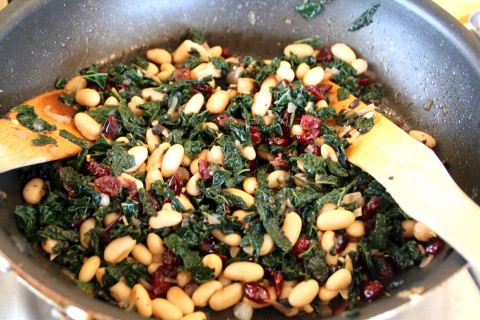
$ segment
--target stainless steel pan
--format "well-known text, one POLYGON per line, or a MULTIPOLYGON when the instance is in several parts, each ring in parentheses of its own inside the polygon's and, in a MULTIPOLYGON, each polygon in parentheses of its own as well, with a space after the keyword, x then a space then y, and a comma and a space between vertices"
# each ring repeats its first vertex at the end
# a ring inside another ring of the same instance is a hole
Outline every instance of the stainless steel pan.
MULTIPOLYGON (((231 48, 234 52, 268 56, 280 54, 283 47, 293 40, 308 37, 317 37, 326 44, 342 41, 350 44, 360 55, 368 60, 379 78, 385 85, 389 110, 403 119, 408 126, 427 131, 435 136, 439 144, 436 150, 440 158, 445 160, 454 179, 475 200, 479 203, 480 169, 480 110, 480 42, 444 11, 428 0, 366 1, 335 0, 326 6, 319 16, 306 22, 293 8, 302 1, 221 1, 209 0, 143 1, 83 0, 79 1, 33 0, 15 0, 0 13, 0 109, 2 113, 28 98, 52 89, 54 81, 59 76, 72 75, 82 68, 94 62, 119 61, 154 46, 174 48, 187 28, 193 27, 204 31, 209 42, 231 48), (371 25, 354 32, 346 31, 350 22, 364 11, 378 2, 382 2, 371 25)), ((18 171, 0 175, 0 189, 8 194, 0 208, 0 249, 16 272, 41 294, 60 306, 76 306, 97 318, 139 319, 137 315, 89 298, 72 284, 70 280, 40 252, 31 248, 22 234, 17 230, 13 214, 13 207, 21 201, 18 171)), ((403 290, 413 286, 423 286, 429 290, 464 265, 464 259, 447 247, 427 268, 410 270, 399 275, 398 279, 406 280, 403 290)), ((385 297, 360 309, 360 317, 389 316, 395 313, 386 313, 405 306, 406 300, 398 297, 393 290, 391 297, 385 297)), ((278 312, 264 310, 254 313, 259 318, 282 318, 278 312)), ((232 315, 228 312, 212 315, 212 319, 222 319, 232 315)))

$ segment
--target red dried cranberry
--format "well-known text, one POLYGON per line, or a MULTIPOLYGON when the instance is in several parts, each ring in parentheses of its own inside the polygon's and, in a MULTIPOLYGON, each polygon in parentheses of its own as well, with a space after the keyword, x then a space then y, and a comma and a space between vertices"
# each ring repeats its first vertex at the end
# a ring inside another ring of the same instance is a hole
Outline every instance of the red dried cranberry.
POLYGON ((349 239, 345 231, 341 232, 341 231, 335 233, 335 250, 337 254, 338 254, 344 251, 347 246, 349 242, 349 239))
POLYGON ((152 277, 152 291, 154 295, 158 296, 165 295, 168 291, 173 285, 173 281, 169 281, 173 278, 171 275, 171 270, 168 268, 162 265, 157 268, 152 277))
POLYGON ((251 173, 257 169, 257 164, 256 160, 249 160, 249 169, 251 173))
POLYGON ((183 182, 180 178, 179 174, 177 173, 176 173, 168 180, 167 185, 170 190, 174 191, 175 195, 179 195, 181 193, 183 186, 183 182))
POLYGON ((283 288, 284 282, 284 277, 283 273, 279 270, 272 270, 270 273, 269 278, 270 282, 274 284, 275 289, 277 296, 280 296, 283 288))
POLYGON ((346 300, 342 300, 334 306, 333 310, 333 314, 335 315, 339 315, 343 313, 348 310, 348 305, 346 300))
POLYGON ((380 204, 380 199, 378 196, 374 196, 368 200, 363 209, 362 216, 365 226, 365 231, 366 235, 370 235, 369 234, 374 227, 375 223, 375 215, 379 208, 380 204))
POLYGON ((330 47, 324 47, 320 48, 316 56, 316 61, 321 62, 330 62, 333 58, 330 47))
POLYGON ((191 79, 191 73, 190 69, 186 68, 181 68, 174 71, 174 75, 173 76, 175 81, 179 81, 180 79, 184 79, 188 80, 191 79))
POLYGON ((227 47, 222 47, 222 49, 221 56, 226 59, 230 57, 231 56, 231 52, 229 48, 227 47))
POLYGON ((368 85, 372 82, 372 79, 368 77, 363 77, 359 80, 358 84, 363 86, 368 85))
POLYGON ((334 273, 340 269, 342 268, 338 265, 334 264, 329 264, 328 266, 328 270, 330 275, 334 273))
POLYGON ((288 161, 289 160, 283 159, 281 152, 274 160, 270 161, 270 164, 275 167, 278 167, 279 169, 288 170, 290 169, 290 165, 288 161))
POLYGON ((311 130, 313 131, 307 131, 305 134, 301 135, 295 135, 294 138, 301 144, 307 144, 312 142, 320 135, 320 131, 316 130, 311 130))
POLYGON ((125 180, 124 182, 126 187, 128 191, 128 196, 132 199, 137 199, 139 198, 139 194, 136 183, 134 181, 130 180, 125 180))
POLYGON ((114 139, 120 130, 120 127, 115 117, 111 114, 112 115, 109 115, 103 126, 102 131, 106 138, 110 139, 114 139))
POLYGON ((372 258, 378 276, 384 278, 388 278, 392 276, 393 276, 393 268, 392 264, 387 257, 381 256, 373 256, 372 258))
POLYGON ((224 128, 228 127, 229 123, 230 122, 232 117, 229 116, 224 114, 222 114, 218 116, 216 120, 218 125, 223 128, 224 128))
POLYGON ((213 253, 218 256, 219 256, 222 261, 222 262, 226 262, 228 259, 228 257, 221 253, 217 252, 213 253))
POLYGON ((258 144, 262 142, 262 135, 259 129, 255 127, 251 127, 250 125, 249 130, 250 132, 252 137, 252 141, 254 144, 258 144))
POLYGON ((250 300, 259 304, 268 304, 270 301, 270 294, 268 290, 268 289, 261 285, 257 282, 249 282, 244 284, 244 296, 250 300))
POLYGON ((157 199, 156 199, 148 193, 147 192, 147 197, 154 210, 158 211, 159 209, 160 211, 160 205, 157 199))
POLYGON ((425 252, 428 255, 436 255, 443 245, 442 241, 438 238, 433 238, 424 246, 425 252))
POLYGON ((308 249, 310 245, 310 241, 305 237, 300 237, 295 244, 294 244, 292 249, 292 253, 297 257, 308 249))
POLYGON ((321 148, 313 142, 310 142, 308 145, 308 146, 312 151, 312 153, 318 156, 321 156, 321 148))
POLYGON ((201 159, 198 162, 198 171, 201 176, 203 180, 208 180, 212 178, 212 177, 208 169, 209 164, 208 161, 201 159))
POLYGON ((87 162, 84 167, 84 170, 87 174, 95 176, 97 178, 111 174, 111 170, 109 166, 105 164, 96 162, 97 161, 90 161, 92 162, 87 162))
POLYGON ((374 281, 368 281, 363 284, 361 292, 361 297, 365 300, 369 302, 370 302, 378 298, 384 291, 384 287, 382 283, 381 282, 377 280, 372 280, 374 281))
POLYGON ((94 182, 95 187, 101 192, 106 194, 110 196, 114 196, 118 195, 121 191, 122 189, 122 185, 120 181, 116 178, 112 176, 103 176, 101 177, 96 179, 94 182))
POLYGON ((300 125, 303 130, 307 131, 314 130, 318 130, 321 128, 322 124, 322 123, 321 119, 318 118, 311 115, 303 115, 301 118, 300 125))
POLYGON ((62 182, 63 189, 67 192, 67 195, 71 198, 72 198, 76 197, 76 193, 74 189, 64 182, 62 182))
POLYGON ((208 237, 203 239, 199 245, 198 244, 198 249, 202 255, 204 255, 214 253, 214 251, 213 247, 214 247, 216 243, 215 238, 214 238, 211 236, 208 237))
POLYGON ((327 84, 325 84, 321 83, 314 86, 312 85, 304 87, 319 100, 325 100, 327 92, 332 88, 332 86, 327 84))
POLYGON ((272 135, 268 138, 267 139, 267 143, 272 146, 279 146, 286 147, 290 144, 290 140, 288 138, 284 137, 277 137, 272 135))
POLYGON ((170 250, 166 250, 162 255, 162 260, 163 266, 165 266, 168 268, 174 268, 178 267, 179 261, 178 262, 178 257, 170 250))
POLYGON ((201 83, 199 84, 195 84, 191 87, 193 87, 193 91, 198 92, 204 95, 212 95, 215 91, 211 86, 209 83, 201 83))

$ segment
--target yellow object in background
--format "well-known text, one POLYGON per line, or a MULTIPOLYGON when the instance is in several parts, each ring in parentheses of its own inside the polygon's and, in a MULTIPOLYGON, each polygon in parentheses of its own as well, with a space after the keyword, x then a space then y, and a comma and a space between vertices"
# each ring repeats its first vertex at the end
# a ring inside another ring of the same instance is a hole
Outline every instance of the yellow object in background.
POLYGON ((462 23, 467 23, 470 15, 474 12, 480 9, 480 0, 432 0, 436 3, 462 23))

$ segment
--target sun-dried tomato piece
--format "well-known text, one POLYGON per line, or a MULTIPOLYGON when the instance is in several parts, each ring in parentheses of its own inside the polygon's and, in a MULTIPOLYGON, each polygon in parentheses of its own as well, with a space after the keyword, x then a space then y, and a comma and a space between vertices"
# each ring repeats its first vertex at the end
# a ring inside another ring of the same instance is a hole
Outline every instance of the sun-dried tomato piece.
POLYGON ((120 181, 116 178, 112 176, 102 176, 102 177, 95 179, 94 184, 97 189, 101 192, 110 196, 114 196, 118 195, 121 191, 122 189, 122 185, 120 181))
POLYGON ((244 284, 244 296, 250 300, 259 304, 268 304, 270 301, 270 294, 267 288, 266 288, 257 282, 249 282, 244 284))

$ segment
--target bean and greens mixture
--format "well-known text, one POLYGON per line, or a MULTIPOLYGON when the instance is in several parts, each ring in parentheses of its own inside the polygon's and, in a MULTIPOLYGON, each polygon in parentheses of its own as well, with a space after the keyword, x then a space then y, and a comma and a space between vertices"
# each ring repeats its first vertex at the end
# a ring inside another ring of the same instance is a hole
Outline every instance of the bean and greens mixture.
MULTIPOLYGON (((347 161, 345 151, 354 138, 372 129, 376 107, 382 96, 382 88, 369 74, 367 61, 357 57, 354 51, 344 43, 323 46, 309 38, 286 46, 282 56, 267 60, 232 54, 228 48, 208 45, 201 34, 191 29, 173 53, 159 47, 148 50, 145 56, 112 66, 96 64, 82 70, 79 76, 57 81, 57 87, 66 89, 61 100, 77 110, 73 120, 85 141, 63 130, 61 136, 83 147, 77 157, 28 168, 22 171, 24 204, 18 206, 15 211, 19 227, 32 243, 42 247, 52 261, 64 267, 79 287, 92 296, 147 317, 153 316, 160 319, 205 319, 210 312, 231 308, 236 319, 250 319, 255 308, 271 306, 287 316, 314 312, 324 316, 354 310, 360 300, 370 302, 391 290, 390 279, 395 272, 430 261, 441 246, 440 240, 425 226, 407 217, 382 186, 370 176, 347 161), (337 113, 333 104, 354 95, 368 104, 358 110, 359 99, 352 100, 347 110, 337 113)), ((43 131, 40 145, 51 143, 47 132, 43 131)))

